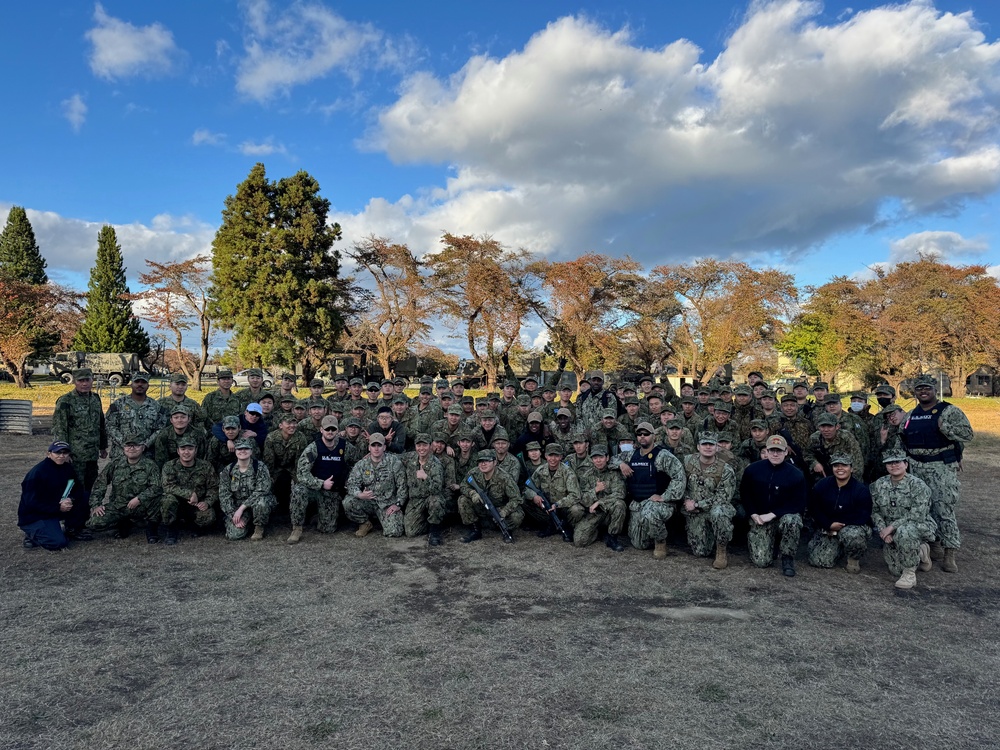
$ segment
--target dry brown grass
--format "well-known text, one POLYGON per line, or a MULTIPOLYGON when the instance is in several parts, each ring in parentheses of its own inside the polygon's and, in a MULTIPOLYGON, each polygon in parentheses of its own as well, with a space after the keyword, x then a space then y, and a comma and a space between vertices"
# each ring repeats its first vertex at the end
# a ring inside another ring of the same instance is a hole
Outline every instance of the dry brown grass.
POLYGON ((262 544, 184 538, 176 548, 149 547, 140 536, 117 542, 104 538, 61 553, 23 552, 14 522, 19 479, 44 450, 46 437, 5 437, 7 464, 0 480, 0 620, 8 647, 0 668, 0 748, 369 748, 646 748, 651 746, 731 748, 986 748, 1000 745, 997 687, 1000 531, 991 479, 1000 461, 975 446, 968 452, 961 520, 965 534, 960 574, 921 573, 917 590, 897 593, 877 549, 870 550, 859 576, 800 565, 798 577, 785 580, 778 569, 755 570, 737 545, 730 569, 720 572, 687 554, 674 536, 671 557, 658 564, 648 552, 612 553, 602 545, 582 550, 522 533, 511 548, 494 535, 466 547, 449 531, 444 547, 429 550, 425 541, 311 534, 295 549, 283 544, 285 528, 273 528, 262 544))

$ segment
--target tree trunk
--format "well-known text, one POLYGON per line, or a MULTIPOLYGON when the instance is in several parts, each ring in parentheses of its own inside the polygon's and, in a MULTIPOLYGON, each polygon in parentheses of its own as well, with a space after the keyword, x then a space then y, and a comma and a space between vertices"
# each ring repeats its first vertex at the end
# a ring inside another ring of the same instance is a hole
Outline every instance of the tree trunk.
POLYGON ((17 388, 22 389, 29 387, 25 374, 25 370, 24 366, 26 359, 18 363, 7 358, 5 356, 0 362, 7 371, 12 377, 17 388))
POLYGON ((311 360, 307 358, 301 363, 303 372, 302 377, 303 383, 308 384, 313 379, 316 369, 311 360))
POLYGON ((967 375, 964 367, 958 365, 954 376, 949 373, 950 382, 951 382, 952 397, 957 398, 964 398, 967 394, 967 388, 966 381, 967 375))

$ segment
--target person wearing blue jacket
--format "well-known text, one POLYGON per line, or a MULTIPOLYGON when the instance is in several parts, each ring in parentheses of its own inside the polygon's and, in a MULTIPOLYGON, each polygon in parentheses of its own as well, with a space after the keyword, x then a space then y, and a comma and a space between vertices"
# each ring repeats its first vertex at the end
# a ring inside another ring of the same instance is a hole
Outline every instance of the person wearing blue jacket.
POLYGON ((866 551, 871 533, 872 498, 868 487, 852 475, 852 456, 846 453, 830 456, 832 475, 821 479, 813 488, 809 502, 810 515, 815 523, 815 532, 808 544, 808 559, 811 566, 833 568, 842 557, 847 556, 846 570, 851 573, 860 573, 860 561, 866 551))
POLYGON ((18 525, 25 534, 23 545, 26 550, 38 547, 54 551, 64 549, 70 540, 88 541, 93 537, 84 527, 90 512, 84 488, 78 479, 70 458, 70 446, 67 442, 57 441, 50 444, 45 458, 28 472, 22 482, 22 491, 18 511, 18 525), (65 532, 60 524, 65 521, 65 532))

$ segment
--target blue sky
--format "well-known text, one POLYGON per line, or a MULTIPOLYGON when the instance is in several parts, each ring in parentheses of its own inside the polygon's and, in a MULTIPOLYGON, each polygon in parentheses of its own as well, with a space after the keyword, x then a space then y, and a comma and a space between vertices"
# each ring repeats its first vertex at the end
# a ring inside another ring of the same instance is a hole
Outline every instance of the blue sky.
POLYGON ((53 278, 82 288, 94 256, 99 225, 115 224, 133 281, 146 259, 186 258, 209 249, 224 200, 258 160, 274 179, 304 168, 317 177, 349 244, 372 232, 429 252, 443 232, 489 234, 556 259, 593 251, 633 256, 649 266, 713 254, 786 268, 805 286, 929 252, 952 262, 998 265, 997 189, 1000 185, 1000 4, 994 2, 818 3, 790 0, 770 2, 460 3, 206 2, 138 3, 19 3, 6 9, 0 37, 8 105, 0 126, 6 148, 0 171, 0 220, 12 204, 27 207, 53 278))

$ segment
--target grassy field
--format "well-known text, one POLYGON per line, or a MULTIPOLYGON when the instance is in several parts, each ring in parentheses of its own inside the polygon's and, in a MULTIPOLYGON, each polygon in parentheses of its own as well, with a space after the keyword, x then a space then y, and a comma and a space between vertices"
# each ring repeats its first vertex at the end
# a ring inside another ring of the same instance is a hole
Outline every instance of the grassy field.
POLYGON ((960 575, 926 572, 912 592, 897 592, 876 548, 869 550, 860 575, 810 568, 800 559, 798 577, 785 579, 777 568, 755 570, 738 540, 726 572, 687 554, 675 527, 667 561, 633 549, 617 555, 601 545, 579 550, 555 540, 519 534, 515 546, 502 545, 495 533, 474 545, 460 545, 453 529, 437 550, 418 540, 308 534, 297 548, 284 545, 287 526, 274 526, 261 544, 185 537, 177 547, 148 546, 140 534, 122 542, 103 537, 61 553, 23 552, 15 520, 20 478, 44 453, 46 436, 5 436, 5 468, 0 477, 0 623, 8 646, 0 667, 0 748, 93 748, 544 748, 850 748, 983 748, 1000 746, 998 679, 1000 668, 1000 524, 992 486, 1000 460, 977 442, 967 453, 960 518, 964 534, 960 575))

